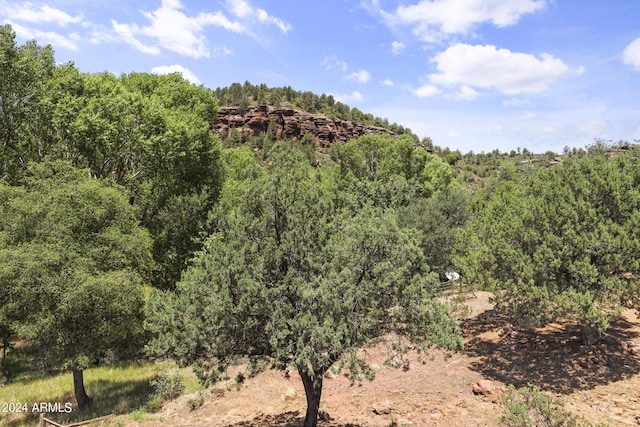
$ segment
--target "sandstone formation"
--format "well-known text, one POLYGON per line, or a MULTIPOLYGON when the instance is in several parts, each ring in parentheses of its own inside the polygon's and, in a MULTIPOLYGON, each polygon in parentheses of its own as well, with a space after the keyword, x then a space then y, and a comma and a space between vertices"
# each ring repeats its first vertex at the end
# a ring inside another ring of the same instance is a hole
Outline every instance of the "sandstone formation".
POLYGON ((341 144, 367 134, 383 134, 396 135, 391 131, 381 127, 358 124, 338 119, 332 119, 320 114, 311 114, 303 111, 262 105, 263 106, 250 106, 241 110, 239 107, 219 107, 217 115, 217 119, 212 129, 224 138, 230 137, 233 128, 247 136, 257 136, 266 135, 270 121, 275 125, 275 135, 277 139, 301 140, 306 133, 314 135, 318 147, 327 148, 337 143, 341 144))

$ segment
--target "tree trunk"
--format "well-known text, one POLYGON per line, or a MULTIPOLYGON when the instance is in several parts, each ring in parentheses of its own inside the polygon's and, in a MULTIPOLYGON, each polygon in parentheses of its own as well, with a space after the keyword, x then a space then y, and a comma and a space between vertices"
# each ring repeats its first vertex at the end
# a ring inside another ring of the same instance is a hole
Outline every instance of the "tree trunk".
POLYGON ((77 403, 80 410, 84 410, 84 409, 92 404, 93 399, 87 395, 84 385, 83 370, 77 369, 73 369, 73 375, 74 391, 77 403))
POLYGON ((3 337, 2 344, 2 361, 0 365, 0 366, 3 370, 5 369, 7 365, 6 360, 6 351, 9 344, 9 343, 8 339, 3 337))
POLYGON ((42 370, 43 377, 50 374, 50 368, 49 363, 47 357, 48 351, 48 347, 45 341, 42 338, 40 341, 40 351, 39 355, 38 360, 39 365, 42 370))
POLYGON ((302 379, 304 385, 307 403, 307 409, 304 423, 304 427, 315 427, 317 426, 322 387, 322 375, 318 375, 317 377, 312 377, 303 369, 298 368, 298 372, 302 379))

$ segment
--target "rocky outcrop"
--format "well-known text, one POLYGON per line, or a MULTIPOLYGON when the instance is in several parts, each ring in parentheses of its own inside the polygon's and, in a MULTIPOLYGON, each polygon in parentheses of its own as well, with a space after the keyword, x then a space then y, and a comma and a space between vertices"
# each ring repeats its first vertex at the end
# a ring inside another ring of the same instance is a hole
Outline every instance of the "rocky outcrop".
POLYGON ((477 383, 473 385, 472 390, 474 394, 479 395, 487 395, 492 394, 495 390, 495 388, 493 384, 490 380, 482 379, 477 382, 477 383))
POLYGON ((264 106, 252 106, 242 109, 238 107, 219 107, 217 115, 217 119, 212 129, 224 138, 229 137, 233 129, 247 136, 257 136, 266 135, 270 124, 275 127, 275 135, 277 139, 301 140, 305 134, 310 133, 314 136, 318 147, 327 148, 337 143, 343 143, 367 134, 382 134, 395 135, 395 133, 385 128, 352 123, 353 122, 337 119, 332 119, 320 114, 311 114, 303 111, 286 108, 280 108, 264 106))

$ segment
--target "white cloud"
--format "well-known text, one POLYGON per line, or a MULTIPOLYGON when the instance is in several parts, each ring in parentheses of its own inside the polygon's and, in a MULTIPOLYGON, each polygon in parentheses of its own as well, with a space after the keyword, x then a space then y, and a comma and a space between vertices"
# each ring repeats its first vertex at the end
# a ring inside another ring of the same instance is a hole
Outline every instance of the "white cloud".
POLYGON ((369 72, 365 70, 361 70, 352 73, 344 77, 346 78, 344 79, 356 81, 358 83, 367 83, 370 79, 371 77, 369 72))
POLYGON ((39 8, 30 1, 18 6, 14 4, 10 5, 5 2, 0 2, 0 14, 5 15, 8 19, 32 23, 54 23, 63 27, 69 24, 75 24, 80 23, 83 19, 83 15, 79 14, 72 16, 61 10, 43 4, 39 8))
POLYGON ((640 38, 637 38, 632 42, 628 45, 626 47, 623 52, 623 59, 624 63, 633 66, 635 69, 640 71, 640 38))
POLYGON ((240 0, 227 0, 226 4, 229 9, 231 13, 240 18, 244 18, 249 16, 253 13, 252 9, 247 2, 240 0))
POLYGON ((321 62, 321 66, 322 64, 328 72, 336 68, 337 68, 344 72, 348 71, 348 64, 344 61, 339 60, 335 55, 328 55, 330 56, 325 56, 321 62))
POLYGON ((462 136, 462 134, 460 131, 452 129, 450 129, 447 134, 448 137, 453 137, 453 138, 462 136))
MULTIPOLYGON (((344 61, 340 60, 334 55, 328 55, 323 58, 320 64, 328 71, 333 71, 337 69, 345 73, 349 71, 349 65, 344 61)), ((366 70, 358 70, 350 73, 344 76, 344 79, 354 81, 363 84, 369 82, 371 78, 370 72, 366 70)))
POLYGON ((520 114, 519 119, 524 120, 530 120, 536 117, 536 114, 530 111, 525 111, 521 116, 520 114))
POLYGON ((179 0, 162 0, 161 6, 153 11, 141 11, 142 15, 150 21, 148 26, 139 26, 133 23, 129 24, 112 21, 112 28, 120 39, 146 54, 159 54, 161 48, 167 49, 182 55, 195 58, 209 57, 210 53, 204 31, 207 26, 216 26, 235 33, 245 34, 255 37, 252 33, 251 25, 256 23, 274 25, 285 33, 292 29, 290 25, 281 19, 271 16, 263 9, 255 8, 249 3, 243 0, 227 0, 226 5, 230 13, 238 19, 231 19, 220 11, 209 13, 201 13, 195 16, 188 16, 181 10, 185 8, 179 0))
POLYGON ((226 3, 227 7, 231 12, 234 15, 239 18, 253 21, 257 21, 261 23, 274 25, 279 28, 282 32, 286 33, 291 29, 291 25, 284 20, 271 16, 263 9, 253 7, 247 2, 243 0, 227 0, 226 3))
POLYGON ((382 81, 381 80, 380 84, 387 87, 391 87, 395 86, 395 84, 392 80, 388 79, 386 79, 382 81))
POLYGON ((133 26, 125 24, 120 24, 112 20, 111 22, 114 30, 122 41, 131 45, 135 48, 141 52, 148 54, 154 55, 158 55, 160 52, 160 48, 154 45, 150 46, 143 43, 137 39, 134 33, 137 29, 137 26, 133 26))
POLYGON ((490 23, 498 27, 504 27, 514 25, 518 22, 522 15, 539 11, 546 6, 548 0, 420 0, 417 4, 401 5, 392 13, 379 11, 389 25, 405 25, 412 26, 414 35, 426 42, 438 41, 444 37, 457 34, 466 34, 479 24, 490 23))
POLYGON ((459 90, 455 93, 454 98, 458 100, 463 100, 467 101, 476 99, 480 94, 474 89, 468 86, 464 85, 459 88, 459 90))
POLYGON ((539 57, 529 54, 514 52, 507 49, 498 49, 492 45, 479 45, 457 44, 434 56, 431 61, 435 63, 438 73, 430 74, 429 78, 432 84, 449 86, 454 85, 464 85, 477 88, 494 88, 505 94, 512 95, 526 93, 537 93, 546 90, 551 83, 568 73, 570 69, 565 63, 549 54, 543 53, 539 57))
POLYGON ((224 55, 228 55, 232 53, 232 50, 225 46, 220 46, 222 47, 215 47, 213 50, 214 54, 217 56, 224 55))
POLYGON ((183 78, 194 84, 199 85, 202 83, 193 72, 186 68, 180 65, 173 65, 167 66, 165 65, 152 68, 151 72, 155 74, 163 75, 172 73, 176 72, 181 74, 183 78))
POLYGON ((286 33, 292 28, 287 22, 269 15, 265 10, 253 7, 250 3, 244 0, 227 0, 226 5, 230 11, 227 15, 223 11, 205 12, 189 16, 184 11, 185 7, 180 0, 161 0, 161 5, 155 10, 139 10, 146 22, 142 23, 110 21, 111 25, 108 30, 101 26, 84 20, 82 13, 73 15, 53 7, 26 2, 16 7, 5 0, 0 0, 0 17, 4 15, 9 18, 4 20, 21 32, 21 37, 30 38, 35 37, 39 40, 70 49, 77 49, 79 40, 95 44, 109 42, 123 42, 146 54, 157 55, 163 50, 169 50, 185 56, 198 58, 231 53, 226 47, 209 47, 205 32, 208 26, 220 27, 228 31, 257 38, 252 31, 257 25, 273 25, 286 33), (34 23, 54 23, 60 26, 66 26, 70 24, 81 24, 84 29, 83 37, 75 33, 65 35, 32 29, 14 23, 11 21, 34 23))
POLYGON ((333 95, 335 100, 339 102, 345 103, 354 102, 359 102, 363 100, 363 96, 359 91, 355 91, 351 94, 350 94, 333 95))
POLYGON ((135 24, 122 24, 112 21, 113 29, 122 39, 144 53, 157 54, 161 47, 175 52, 179 54, 196 58, 209 57, 205 36, 202 34, 205 27, 211 25, 220 27, 233 32, 242 33, 247 31, 246 27, 239 22, 228 19, 222 12, 208 13, 201 13, 197 16, 189 17, 180 11, 183 7, 179 0, 163 0, 161 7, 152 12, 140 12, 151 21, 149 26, 141 27, 135 24), (147 41, 140 41, 141 37, 147 41))
POLYGON ((71 50, 77 50, 77 41, 80 37, 75 33, 73 33, 68 36, 63 35, 53 32, 47 32, 29 28, 10 21, 5 21, 12 26, 12 28, 19 37, 30 40, 35 38, 39 44, 49 44, 71 50))
POLYGON ((441 92, 439 88, 435 86, 431 85, 424 85, 413 91, 415 95, 421 98, 434 96, 439 94, 441 92))
POLYGON ((405 46, 403 43, 397 41, 393 41, 391 45, 392 49, 392 53, 395 55, 397 55, 401 53, 404 50, 405 46))
POLYGON ((287 33, 291 29, 291 25, 287 22, 278 18, 270 16, 265 10, 261 9, 257 9, 257 13, 258 21, 262 23, 268 23, 274 25, 280 29, 283 33, 287 33))

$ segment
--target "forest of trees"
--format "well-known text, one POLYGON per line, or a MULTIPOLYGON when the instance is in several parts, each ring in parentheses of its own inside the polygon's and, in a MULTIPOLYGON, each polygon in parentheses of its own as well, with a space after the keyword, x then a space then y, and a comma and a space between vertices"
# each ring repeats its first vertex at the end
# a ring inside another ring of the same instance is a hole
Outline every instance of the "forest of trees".
POLYGON ((378 120, 337 103, 332 97, 245 84, 213 91, 189 83, 179 75, 83 73, 72 64, 56 64, 53 51, 32 41, 18 46, 11 26, 0 26, 0 336, 4 353, 18 340, 36 349, 34 361, 43 372, 72 371, 78 408, 92 404, 84 388, 83 371, 94 366, 156 355, 173 358, 182 366, 192 365, 203 381, 213 383, 228 365, 243 361, 255 366, 294 367, 302 377, 307 398, 306 426, 316 426, 324 372, 338 363, 346 365, 352 375, 366 374, 368 368, 356 351, 383 334, 395 332, 426 349, 434 345, 456 351, 463 345, 459 326, 437 298, 447 271, 460 271, 464 283, 493 292, 500 307, 519 324, 534 327, 567 316, 582 324, 585 343, 595 343, 624 307, 640 307, 640 150, 635 144, 598 142, 584 149, 535 155, 525 150, 473 154, 438 148, 436 155, 417 145, 409 130, 397 126, 398 137, 369 135, 321 153, 288 141, 278 141, 258 153, 247 147, 225 147, 211 129, 218 105, 251 101, 276 104, 282 102, 356 121, 378 120), (333 161, 313 168, 313 158, 322 154, 333 161))

